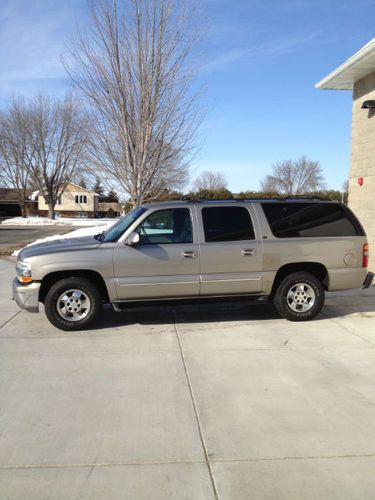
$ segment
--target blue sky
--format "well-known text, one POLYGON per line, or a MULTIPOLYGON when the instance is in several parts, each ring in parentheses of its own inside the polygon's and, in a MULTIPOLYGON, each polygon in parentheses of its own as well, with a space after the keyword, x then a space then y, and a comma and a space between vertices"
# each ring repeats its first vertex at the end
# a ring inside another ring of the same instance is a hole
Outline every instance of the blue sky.
MULTIPOLYGON (((206 169, 221 171, 226 176, 233 191, 259 188, 259 180, 269 172, 272 162, 304 155, 321 162, 330 188, 340 188, 348 173, 350 156, 351 92, 323 91, 314 88, 314 84, 374 37, 375 0, 202 0, 204 17, 202 21, 206 34, 203 47, 204 61, 199 81, 205 88, 205 103, 207 117, 200 131, 201 151, 193 166, 192 177, 206 169)), ((62 95, 69 85, 61 61, 70 38, 77 26, 84 27, 87 20, 86 0, 0 0, 0 106, 13 94, 33 95, 40 89, 54 95, 62 95)))

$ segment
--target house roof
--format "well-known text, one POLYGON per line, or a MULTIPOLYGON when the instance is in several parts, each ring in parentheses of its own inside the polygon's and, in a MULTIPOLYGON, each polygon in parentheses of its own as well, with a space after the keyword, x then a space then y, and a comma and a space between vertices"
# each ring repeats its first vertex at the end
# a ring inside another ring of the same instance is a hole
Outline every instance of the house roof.
MULTIPOLYGON (((16 189, 10 188, 0 188, 0 202, 3 203, 18 203, 18 198, 16 189)), ((27 201, 33 201, 35 200, 31 200, 30 195, 31 191, 30 190, 26 190, 25 194, 26 194, 27 201)))
POLYGON ((83 190, 89 193, 90 193, 94 194, 93 190, 88 189, 81 186, 72 182, 67 182, 66 185, 70 185, 76 187, 77 187, 81 190, 83 190))
POLYGON ((15 189, 7 188, 0 188, 0 201, 14 201, 16 202, 18 200, 16 191, 15 189))
MULTIPOLYGON (((72 182, 68 182, 67 181, 66 186, 73 186, 79 188, 80 191, 84 191, 91 194, 95 196, 100 196, 92 190, 85 188, 72 182)), ((39 191, 35 191, 31 194, 30 199, 35 200, 39 197, 37 196, 41 196, 39 191)))
POLYGON ((375 71, 375 38, 374 38, 352 56, 345 62, 317 83, 315 87, 319 89, 350 90, 352 90, 355 82, 365 77, 369 74, 375 71))

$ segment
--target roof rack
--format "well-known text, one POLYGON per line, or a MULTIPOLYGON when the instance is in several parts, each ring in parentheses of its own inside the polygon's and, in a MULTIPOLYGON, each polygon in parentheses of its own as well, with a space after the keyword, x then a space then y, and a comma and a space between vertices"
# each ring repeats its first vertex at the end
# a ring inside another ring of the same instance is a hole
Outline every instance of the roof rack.
MULTIPOLYGON (((222 199, 211 199, 201 198, 197 199, 191 198, 187 198, 180 201, 190 202, 194 202, 198 203, 203 202, 224 202, 229 203, 244 202, 261 201, 266 202, 273 201, 271 202, 284 201, 331 201, 329 200, 323 200, 322 198, 316 197, 289 196, 287 197, 263 198, 264 197, 244 198, 222 199)), ((170 201, 173 202, 173 200, 170 201)))
POLYGON ((317 197, 296 196, 292 196, 290 197, 286 197, 281 199, 288 201, 289 200, 295 201, 297 200, 301 200, 306 201, 304 200, 311 201, 331 201, 329 200, 324 200, 323 198, 317 197))
POLYGON ((147 202, 150 204, 176 204, 176 205, 184 203, 216 203, 233 204, 241 202, 260 202, 264 203, 291 202, 319 202, 323 201, 327 203, 338 203, 334 200, 329 200, 317 197, 293 196, 289 196, 285 197, 265 198, 260 197, 248 198, 220 199, 209 199, 201 198, 197 199, 193 198, 186 198, 179 200, 167 200, 151 202, 147 202))

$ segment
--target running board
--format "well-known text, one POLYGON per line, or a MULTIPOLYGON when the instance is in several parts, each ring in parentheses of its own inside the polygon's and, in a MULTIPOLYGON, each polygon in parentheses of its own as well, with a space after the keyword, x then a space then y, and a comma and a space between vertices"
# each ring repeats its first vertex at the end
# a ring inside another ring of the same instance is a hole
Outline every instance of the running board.
POLYGON ((266 295, 254 295, 248 294, 246 295, 213 296, 207 297, 203 296, 195 297, 189 297, 161 299, 156 299, 132 300, 112 303, 113 310, 116 312, 121 312, 130 307, 160 306, 187 305, 197 303, 237 302, 250 301, 252 302, 263 303, 267 302, 269 297, 266 295))

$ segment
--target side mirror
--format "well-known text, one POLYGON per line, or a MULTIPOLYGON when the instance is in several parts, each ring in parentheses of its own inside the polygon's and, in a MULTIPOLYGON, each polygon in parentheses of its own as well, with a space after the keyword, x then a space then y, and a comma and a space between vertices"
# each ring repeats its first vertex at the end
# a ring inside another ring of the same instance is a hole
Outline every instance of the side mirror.
POLYGON ((132 232, 128 237, 125 244, 129 246, 135 246, 140 243, 140 237, 139 233, 135 232, 132 232))

